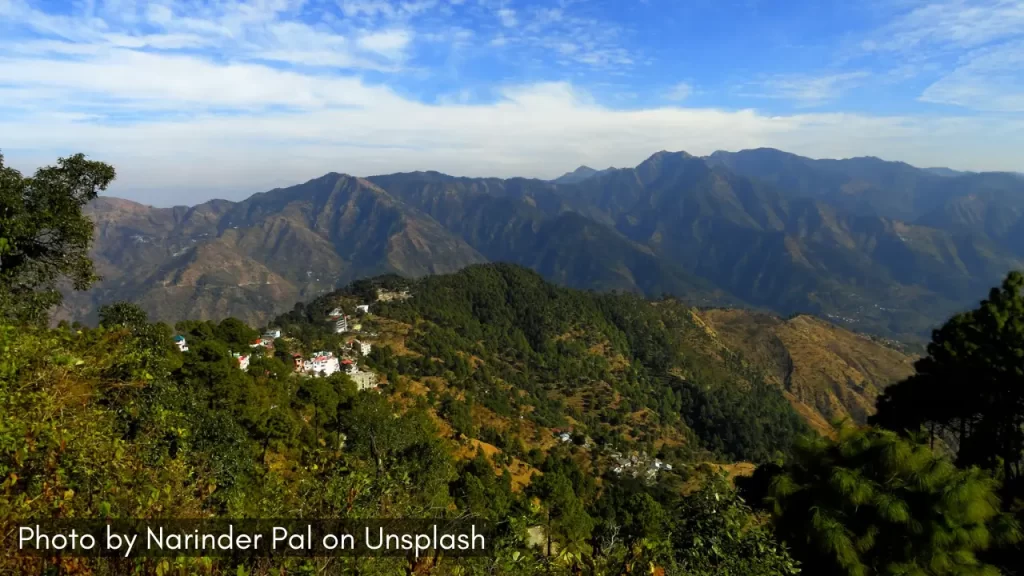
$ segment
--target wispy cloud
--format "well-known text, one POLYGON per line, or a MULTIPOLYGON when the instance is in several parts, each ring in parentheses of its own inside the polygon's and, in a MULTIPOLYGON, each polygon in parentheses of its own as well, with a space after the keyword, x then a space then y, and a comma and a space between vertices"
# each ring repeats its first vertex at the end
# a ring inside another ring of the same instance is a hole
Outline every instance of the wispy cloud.
POLYGON ((916 51, 920 54, 932 55, 935 51, 977 47, 995 41, 1024 35, 1024 4, 1019 0, 931 0, 924 2, 911 2, 909 9, 898 15, 869 39, 863 40, 862 47, 870 51, 916 51))
POLYGON ((1003 44, 969 53, 954 70, 929 86, 921 96, 921 100, 926 102, 955 105, 980 110, 1014 112, 1024 112, 1024 41, 1003 44))
POLYGON ((687 99, 693 92, 693 88, 689 83, 683 82, 679 82, 668 90, 665 94, 665 98, 671 101, 679 102, 687 99))
POLYGON ((746 95, 756 97, 788 100, 803 106, 813 106, 822 104, 842 96, 845 92, 862 84, 869 75, 865 70, 819 75, 809 75, 799 74, 774 76, 750 83, 741 88, 741 92, 746 95))
POLYGON ((508 8, 501 8, 497 13, 502 25, 508 28, 513 28, 517 26, 518 22, 515 10, 508 8))
POLYGON ((909 8, 898 14, 886 25, 860 44, 867 53, 883 56, 894 55, 903 62, 921 68, 926 67, 938 72, 939 78, 925 89, 918 100, 923 102, 953 105, 978 110, 1017 112, 1024 110, 1024 55, 1024 3, 1020 0, 933 0, 911 2, 909 8))

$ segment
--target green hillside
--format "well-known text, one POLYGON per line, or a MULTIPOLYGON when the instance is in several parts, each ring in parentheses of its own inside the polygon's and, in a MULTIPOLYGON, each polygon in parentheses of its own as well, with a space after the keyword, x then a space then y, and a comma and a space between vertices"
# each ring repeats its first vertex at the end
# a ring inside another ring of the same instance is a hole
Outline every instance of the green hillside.
POLYGON ((980 306, 947 322, 906 379, 905 353, 815 319, 748 316, 746 312, 697 310, 672 299, 648 300, 633 294, 585 292, 557 286, 521 266, 486 264, 411 280, 393 274, 362 281, 296 306, 262 331, 235 318, 153 323, 138 305, 118 301, 99 308, 97 328, 63 322, 47 328, 66 281, 84 291, 97 277, 88 253, 93 224, 82 210, 114 177, 113 168, 77 155, 27 177, 0 165, 0 416, 0 546, 0 574, 454 574, 634 574, 728 575, 1011 574, 1021 565, 1022 405, 1020 361, 1024 339, 1024 274, 1012 273, 980 306), (54 521, 135 519, 298 519, 490 520, 488 556, 301 557, 85 558, 17 552, 22 527, 54 521), (844 414, 861 423, 878 393, 881 405, 868 424, 821 428, 822 416, 844 414))

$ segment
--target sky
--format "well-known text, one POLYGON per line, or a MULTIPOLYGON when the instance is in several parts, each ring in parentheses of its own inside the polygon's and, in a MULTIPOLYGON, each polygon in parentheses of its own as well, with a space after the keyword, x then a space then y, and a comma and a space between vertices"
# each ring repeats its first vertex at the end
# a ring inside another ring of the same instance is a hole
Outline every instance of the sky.
POLYGON ((193 204, 212 198, 240 199, 255 192, 299 183, 332 171, 364 176, 402 171, 436 170, 456 175, 553 178, 584 163, 595 168, 633 166, 660 149, 698 154, 767 146, 817 158, 867 156, 956 169, 1024 171, 1024 0, 229 0, 0 0, 0 148, 6 164, 28 173, 76 151, 115 165, 119 178, 107 193, 159 206, 193 204))

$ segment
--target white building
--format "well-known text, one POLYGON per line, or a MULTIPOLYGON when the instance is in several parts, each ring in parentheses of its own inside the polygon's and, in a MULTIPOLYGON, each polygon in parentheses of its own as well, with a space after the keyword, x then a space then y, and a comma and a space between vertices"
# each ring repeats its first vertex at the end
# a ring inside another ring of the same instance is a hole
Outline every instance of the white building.
POLYGON ((347 332, 349 328, 347 318, 343 316, 343 317, 336 319, 335 324, 335 333, 342 333, 347 332))
POLYGON ((330 353, 320 352, 308 360, 304 361, 302 367, 302 371, 307 374, 317 377, 321 375, 328 376, 340 370, 340 365, 339 360, 330 353))
POLYGON ((178 347, 179 351, 183 352, 187 352, 189 349, 187 345, 186 339, 180 335, 176 335, 173 340, 175 345, 178 347))
POLYGON ((352 340, 352 346, 353 350, 357 350, 363 356, 367 356, 371 353, 372 349, 372 344, 358 340, 352 340))
POLYGON ((266 348, 273 348, 273 339, 266 336, 257 339, 250 344, 250 348, 257 348, 261 347, 266 348))
POLYGON ((334 333, 343 333, 349 331, 348 321, 347 317, 343 315, 337 315, 333 314, 328 317, 327 321, 334 324, 334 333))
POLYGON ((377 388, 377 377, 375 373, 371 372, 359 371, 358 370, 349 374, 352 379, 356 384, 359 391, 367 390, 377 388))
POLYGON ((278 328, 269 328, 263 335, 264 338, 268 338, 272 340, 280 338, 282 334, 281 330, 278 328))
POLYGON ((250 359, 250 355, 243 355, 239 353, 233 353, 232 355, 238 364, 239 369, 246 371, 248 370, 250 359))
POLYGON ((364 305, 360 305, 356 306, 356 310, 357 312, 365 314, 369 314, 369 305, 363 304, 364 305))

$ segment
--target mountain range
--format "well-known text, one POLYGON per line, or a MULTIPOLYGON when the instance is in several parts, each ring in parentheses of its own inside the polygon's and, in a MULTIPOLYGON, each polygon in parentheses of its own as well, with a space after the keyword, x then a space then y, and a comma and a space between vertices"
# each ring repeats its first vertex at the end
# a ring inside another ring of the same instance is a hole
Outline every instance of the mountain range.
POLYGON ((305 299, 325 293, 356 278, 388 273, 412 276, 450 272, 475 263, 502 261, 529 267, 550 280, 576 288, 631 291, 650 295, 673 294, 702 307, 741 306, 788 315, 810 313, 858 330, 906 340, 918 340, 949 315, 974 304, 1011 269, 1024 267, 1024 178, 1012 173, 966 173, 866 158, 818 161, 768 148, 698 157, 682 152, 658 152, 634 168, 595 170, 583 167, 554 180, 455 177, 430 171, 359 178, 335 172, 299 185, 258 194, 239 202, 214 200, 192 207, 157 208, 103 196, 87 208, 97 227, 93 255, 103 279, 90 293, 70 294, 58 317, 91 321, 98 304, 118 299, 136 300, 158 319, 205 318, 232 315, 257 324, 305 299))

